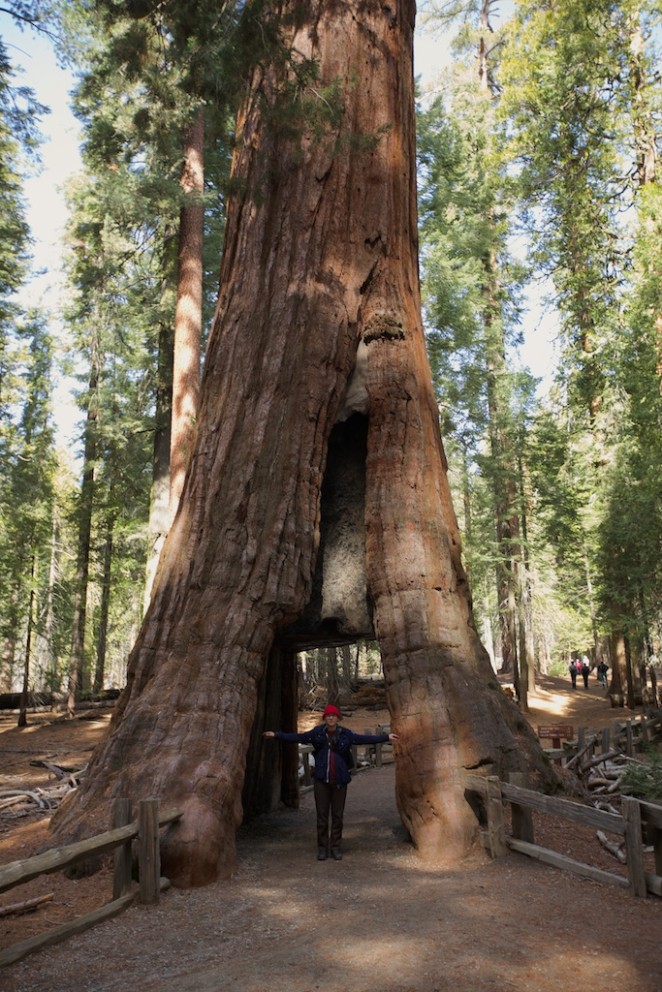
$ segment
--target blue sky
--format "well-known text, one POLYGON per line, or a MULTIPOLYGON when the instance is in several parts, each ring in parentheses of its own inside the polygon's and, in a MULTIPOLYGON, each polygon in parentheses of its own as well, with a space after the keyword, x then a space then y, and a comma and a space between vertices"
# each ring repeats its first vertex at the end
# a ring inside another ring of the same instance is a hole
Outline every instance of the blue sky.
POLYGON ((65 181, 79 167, 78 146, 78 125, 69 108, 69 93, 72 83, 71 75, 59 68, 47 39, 27 31, 21 32, 7 14, 0 14, 0 32, 12 63, 21 67, 23 71, 14 81, 20 85, 27 85, 34 89, 38 100, 50 108, 51 112, 42 119, 41 129, 46 139, 41 147, 42 168, 39 175, 29 178, 24 187, 28 210, 27 218, 33 235, 36 267, 49 266, 49 280, 41 279, 31 288, 31 300, 35 302, 35 288, 38 295, 52 283, 60 252, 59 241, 66 217, 63 189, 65 181))

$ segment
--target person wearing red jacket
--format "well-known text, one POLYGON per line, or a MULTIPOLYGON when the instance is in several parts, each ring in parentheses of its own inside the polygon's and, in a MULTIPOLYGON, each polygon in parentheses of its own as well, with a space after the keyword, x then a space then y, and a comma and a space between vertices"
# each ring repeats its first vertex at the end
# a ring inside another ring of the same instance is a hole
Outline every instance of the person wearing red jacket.
POLYGON ((338 725, 342 718, 341 711, 330 703, 323 712, 323 723, 309 731, 301 734, 278 731, 265 731, 263 737, 312 746, 315 760, 313 781, 317 818, 317 828, 318 860, 327 860, 330 848, 332 858, 337 861, 342 859, 342 835, 347 786, 351 779, 349 768, 351 763, 351 749, 356 745, 379 743, 399 740, 396 734, 361 735, 338 725), (331 828, 329 834, 329 813, 331 820, 331 828))

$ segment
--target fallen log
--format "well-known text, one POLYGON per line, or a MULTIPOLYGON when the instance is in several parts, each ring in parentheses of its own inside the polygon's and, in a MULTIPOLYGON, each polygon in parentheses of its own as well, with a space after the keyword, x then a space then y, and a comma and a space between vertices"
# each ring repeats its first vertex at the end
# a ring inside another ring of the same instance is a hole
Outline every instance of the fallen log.
POLYGON ((597 838, 603 847, 621 863, 626 865, 627 861, 625 853, 620 844, 614 841, 609 840, 602 830, 598 830, 596 833, 597 838))
POLYGON ((602 763, 621 756, 621 752, 617 749, 601 754, 595 756, 585 763, 584 768, 589 769, 602 763))
POLYGON ((11 915, 20 915, 20 914, 33 911, 44 903, 51 901, 54 897, 54 893, 52 892, 47 894, 35 897, 16 903, 11 904, 6 906, 0 907, 0 917, 11 915))
POLYGON ((611 784, 610 780, 603 777, 596 776, 589 778, 587 784, 590 789, 594 789, 598 787, 607 787, 611 784))
POLYGON ((41 808, 48 808, 48 804, 46 800, 34 792, 26 790, 6 790, 0 794, 0 810, 17 804, 22 801, 28 800, 41 808))
POLYGON ((579 763, 581 758, 596 744, 596 738, 592 735, 580 750, 578 750, 576 754, 566 762, 566 767, 570 768, 579 763))
POLYGON ((65 768, 45 760, 31 760, 30 765, 34 767, 42 767, 46 769, 58 779, 64 779, 69 774, 77 770, 74 768, 65 768))
POLYGON ((612 804, 608 802, 600 800, 595 800, 593 805, 597 808, 616 815, 620 815, 619 810, 612 804))

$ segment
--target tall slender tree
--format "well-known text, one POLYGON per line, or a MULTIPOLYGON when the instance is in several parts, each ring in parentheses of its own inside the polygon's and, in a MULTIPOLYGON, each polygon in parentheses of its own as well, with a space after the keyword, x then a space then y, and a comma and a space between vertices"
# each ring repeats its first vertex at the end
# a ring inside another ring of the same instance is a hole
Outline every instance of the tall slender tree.
POLYGON ((28 360, 23 374, 25 391, 21 416, 17 427, 14 450, 5 463, 5 482, 11 513, 3 527, 7 541, 2 550, 11 574, 10 601, 13 607, 8 616, 15 626, 9 633, 12 644, 22 643, 22 688, 18 725, 23 726, 27 723, 28 693, 32 685, 32 663, 41 604, 47 590, 46 577, 53 502, 53 481, 55 465, 51 403, 52 389, 51 368, 53 356, 51 341, 36 316, 24 331, 29 337, 28 360))
MULTIPOLYGON (((579 485, 592 494, 577 518, 582 527, 576 575, 582 577, 583 597, 590 604, 597 577, 595 569, 596 530, 604 466, 608 459, 612 397, 605 356, 618 331, 623 264, 620 255, 623 245, 617 210, 623 202, 618 189, 622 174, 622 117, 616 95, 619 66, 619 2, 600 10, 591 3, 561 3, 542 8, 526 1, 519 5, 513 45, 509 47, 504 64, 505 91, 501 104, 509 119, 520 172, 521 187, 535 228, 537 266, 550 273, 561 318, 564 346, 561 365, 569 417, 580 441, 568 447, 581 459, 583 476, 579 485)), ((596 626, 593 651, 598 656, 600 645, 596 626)))
MULTIPOLYGON (((631 633, 638 640, 641 583, 627 579, 648 540, 632 543, 635 531, 625 523, 635 503, 625 495, 634 479, 647 490, 636 455, 627 470, 628 457, 640 449, 632 436, 636 417, 631 419, 627 382, 633 336, 638 339, 644 326, 631 327, 626 288, 633 276, 632 245, 646 242, 641 225, 635 234, 629 220, 640 189, 655 182, 655 86, 649 86, 655 6, 629 0, 616 0, 599 9, 590 3, 561 3, 545 8, 522 2, 516 44, 510 51, 506 74, 510 82, 505 99, 534 212, 545 224, 538 229, 539 263, 552 271, 564 334, 563 390, 573 438, 566 451, 582 474, 577 483, 583 502, 576 517, 581 526, 577 575, 583 575, 583 597, 591 608, 595 656, 600 652, 600 631, 608 633, 612 646, 612 702, 634 704, 639 690, 629 662, 631 633)), ((656 365, 649 351, 649 367, 656 365)))
MULTIPOLYGON (((520 608, 520 583, 525 581, 521 543, 515 450, 517 441, 515 380, 510 359, 516 340, 518 275, 508 252, 510 221, 507 161, 502 151, 505 141, 496 115, 499 99, 498 67, 506 29, 495 30, 493 1, 469 2, 433 6, 442 22, 461 17, 464 25, 456 45, 459 56, 446 77, 446 92, 422 116, 421 160, 425 169, 422 190, 424 254, 423 265, 426 309, 433 337, 433 363, 440 360, 440 391, 457 420, 457 407, 466 407, 472 426, 480 428, 471 441, 475 459, 490 479, 495 536, 494 553, 499 642, 497 652, 503 672, 510 672, 519 688, 518 621, 528 622, 526 611, 520 608), (451 386, 461 364, 465 389, 451 386), (486 437, 490 457, 480 448, 486 437), (449 307, 449 285, 456 302, 449 307), (445 335, 447 355, 441 354, 445 335), (438 125, 447 117, 451 125, 438 125)), ((528 680, 525 657, 521 699, 524 706, 528 680)))
POLYGON ((178 276, 174 331, 173 386, 170 471, 170 512, 175 513, 181 494, 186 470, 193 447, 199 396, 203 301, 204 173, 204 107, 199 107, 193 122, 185 129, 184 154, 181 181, 182 190, 186 199, 180 211, 179 226, 178 276))
POLYGON ((155 367, 150 377, 154 391, 153 476, 144 603, 148 604, 160 553, 179 495, 192 443, 199 387, 202 328, 217 292, 217 266, 205 270, 204 231, 218 234, 221 196, 207 197, 203 186, 205 100, 212 94, 210 140, 212 172, 217 181, 228 157, 228 142, 223 132, 228 108, 236 98, 232 73, 226 76, 227 65, 244 58, 239 25, 250 14, 237 2, 197 4, 195 19, 186 6, 171 4, 132 4, 121 8, 113 2, 100 2, 91 10, 84 4, 62 4, 64 25, 83 20, 85 43, 76 50, 77 62, 84 67, 77 93, 77 106, 88 136, 87 157, 91 167, 117 169, 133 188, 132 197, 120 197, 105 207, 115 223, 126 227, 127 213, 133 212, 135 253, 148 251, 161 267, 160 279, 152 284, 152 350, 155 367), (219 92, 218 78, 230 79, 219 92), (210 208, 205 225, 205 204, 210 208))

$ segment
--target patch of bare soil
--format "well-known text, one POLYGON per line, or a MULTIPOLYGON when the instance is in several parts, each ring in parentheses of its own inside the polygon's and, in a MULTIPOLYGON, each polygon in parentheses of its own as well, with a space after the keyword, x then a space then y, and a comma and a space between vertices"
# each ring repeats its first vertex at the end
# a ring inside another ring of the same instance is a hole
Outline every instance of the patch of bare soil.
MULTIPOLYGON (((395 806, 393 764, 358 773, 348 792, 343 861, 319 863, 315 858, 314 805, 310 793, 303 796, 300 811, 280 810, 243 828, 239 836, 239 868, 231 880, 197 890, 168 890, 157 907, 135 906, 117 918, 2 970, 0 985, 7 992, 118 992, 137 988, 162 992, 213 992, 229 989, 245 992, 307 992, 339 983, 358 992, 557 992, 561 989, 597 992, 621 987, 629 992, 662 992, 662 899, 634 900, 626 891, 575 877, 515 854, 491 863, 480 854, 461 865, 423 864, 405 838, 395 806)), ((49 722, 31 717, 31 726, 21 731, 0 726, 3 788, 44 781, 48 774, 28 762, 47 756, 56 763, 74 765, 85 757, 108 723, 107 713, 90 720, 49 722)), ((6 946, 104 903, 110 896, 110 871, 73 882, 56 873, 0 895, 0 907, 42 891, 55 896, 31 915, 0 917, 0 946, 6 946)), ((544 680, 528 717, 534 725, 561 721, 597 728, 624 714, 612 711, 598 687, 572 693, 562 680, 544 680)), ((536 842, 617 873, 623 869, 596 841, 594 831, 537 817, 536 842)), ((18 819, 0 834, 0 863, 25 857, 47 842, 48 817, 18 819)), ((386 712, 357 710, 345 723, 360 732, 389 720, 386 712)), ((302 730, 319 717, 302 713, 302 730)))

